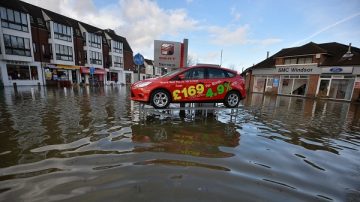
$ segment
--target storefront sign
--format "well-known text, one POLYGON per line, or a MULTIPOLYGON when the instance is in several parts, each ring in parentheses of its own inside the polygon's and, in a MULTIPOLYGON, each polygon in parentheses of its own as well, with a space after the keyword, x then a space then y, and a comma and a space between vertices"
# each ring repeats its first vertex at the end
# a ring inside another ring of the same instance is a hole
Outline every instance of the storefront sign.
POLYGON ((179 42, 165 41, 155 40, 154 43, 154 64, 156 67, 169 68, 175 68, 180 67, 181 55, 182 50, 181 49, 181 43, 179 42))
MULTIPOLYGON (((82 67, 80 68, 81 72, 81 73, 88 74, 90 74, 90 69, 87 67, 82 67)), ((95 68, 94 74, 104 74, 106 73, 104 69, 95 68)))
POLYGON ((281 74, 291 74, 295 75, 299 74, 303 75, 312 74, 319 74, 319 68, 312 66, 298 66, 300 67, 294 66, 281 66, 276 68, 276 73, 281 74))
POLYGON ((325 73, 340 74, 351 74, 353 71, 353 67, 323 67, 325 68, 321 68, 321 73, 325 73))

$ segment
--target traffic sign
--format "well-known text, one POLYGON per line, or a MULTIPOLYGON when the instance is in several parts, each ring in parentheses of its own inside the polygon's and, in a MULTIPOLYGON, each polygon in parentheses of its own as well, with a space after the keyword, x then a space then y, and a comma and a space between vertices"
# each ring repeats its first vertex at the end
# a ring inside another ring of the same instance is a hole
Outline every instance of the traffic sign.
POLYGON ((92 76, 95 72, 95 68, 94 67, 90 67, 90 73, 92 76))
POLYGON ((133 59, 135 64, 138 65, 143 65, 144 63, 144 57, 139 53, 137 53, 134 57, 133 59))

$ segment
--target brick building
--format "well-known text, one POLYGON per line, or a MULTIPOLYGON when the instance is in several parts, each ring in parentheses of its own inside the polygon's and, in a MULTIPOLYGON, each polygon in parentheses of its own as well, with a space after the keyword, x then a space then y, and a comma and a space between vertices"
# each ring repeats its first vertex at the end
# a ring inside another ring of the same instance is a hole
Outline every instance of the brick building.
POLYGON ((0 85, 8 86, 17 85, 47 85, 63 83, 69 84, 82 82, 87 83, 96 82, 100 84, 123 83, 127 83, 126 78, 127 74, 131 74, 128 83, 133 82, 133 53, 130 46, 125 38, 116 34, 113 30, 104 30, 45 9, 17 0, 2 0, 0 3, 1 24, 0 31, 0 85))
POLYGON ((360 49, 349 45, 340 44, 335 42, 318 44, 311 42, 302 46, 283 49, 270 57, 248 69, 243 72, 246 82, 246 88, 248 92, 275 94, 293 96, 312 97, 350 101, 359 101, 360 97, 360 49))

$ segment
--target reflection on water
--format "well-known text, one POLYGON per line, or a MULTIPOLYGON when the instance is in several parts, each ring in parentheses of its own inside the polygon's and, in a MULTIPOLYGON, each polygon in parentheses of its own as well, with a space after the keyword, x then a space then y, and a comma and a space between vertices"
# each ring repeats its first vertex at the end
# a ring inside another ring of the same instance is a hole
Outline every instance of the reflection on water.
POLYGON ((343 102, 325 101, 282 96, 264 96, 260 94, 250 94, 238 111, 220 110, 213 116, 182 119, 178 116, 172 117, 168 115, 160 118, 156 114, 145 121, 140 120, 140 107, 128 99, 129 92, 126 86, 99 88, 20 88, 16 91, 11 88, 0 89, 0 140, 2 144, 0 148, 0 200, 9 201, 98 200, 105 201, 109 200, 140 201, 148 200, 179 201, 273 201, 352 201, 360 199, 360 105, 343 102))

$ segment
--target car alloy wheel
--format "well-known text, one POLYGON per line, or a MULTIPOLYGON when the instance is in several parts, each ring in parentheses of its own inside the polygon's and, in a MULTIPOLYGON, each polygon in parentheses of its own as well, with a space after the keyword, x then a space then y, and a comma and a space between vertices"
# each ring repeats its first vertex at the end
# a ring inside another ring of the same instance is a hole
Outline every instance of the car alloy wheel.
POLYGON ((151 105, 155 108, 159 109, 166 108, 170 103, 170 99, 169 95, 166 91, 162 90, 157 90, 153 92, 151 98, 151 105))
POLYGON ((240 101, 240 97, 238 93, 234 91, 232 91, 228 93, 225 98, 224 103, 226 107, 232 108, 237 107, 240 101))

